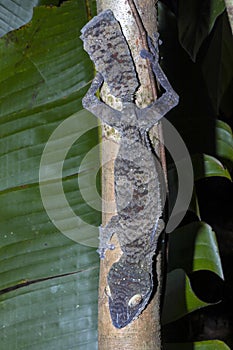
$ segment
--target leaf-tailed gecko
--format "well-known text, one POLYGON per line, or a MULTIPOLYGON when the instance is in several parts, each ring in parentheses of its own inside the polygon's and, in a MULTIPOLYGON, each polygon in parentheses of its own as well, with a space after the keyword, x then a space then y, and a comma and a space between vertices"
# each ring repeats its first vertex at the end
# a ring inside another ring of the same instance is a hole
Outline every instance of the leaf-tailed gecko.
POLYGON ((139 109, 133 101, 133 95, 138 85, 137 77, 131 55, 119 25, 111 10, 101 12, 83 28, 81 37, 84 42, 84 47, 96 65, 98 71, 87 93, 83 99, 83 107, 91 112, 103 122, 118 130, 121 136, 119 151, 114 165, 115 187, 115 194, 117 214, 110 219, 106 226, 100 228, 99 249, 100 258, 104 258, 107 249, 115 249, 110 242, 112 235, 116 233, 122 251, 122 255, 119 260, 111 266, 107 279, 108 288, 109 307, 113 325, 118 328, 124 327, 137 317, 147 305, 153 290, 153 276, 152 265, 159 237, 164 227, 163 215, 163 203, 161 203, 161 192, 165 193, 153 150, 149 139, 148 132, 167 112, 178 104, 178 96, 174 91, 159 64, 157 36, 155 46, 149 37, 148 41, 150 52, 143 50, 140 56, 149 59, 154 75, 165 91, 162 95, 148 107, 139 109), (112 92, 122 100, 122 111, 117 111, 96 97, 97 90, 101 87, 104 81, 108 84, 112 92))

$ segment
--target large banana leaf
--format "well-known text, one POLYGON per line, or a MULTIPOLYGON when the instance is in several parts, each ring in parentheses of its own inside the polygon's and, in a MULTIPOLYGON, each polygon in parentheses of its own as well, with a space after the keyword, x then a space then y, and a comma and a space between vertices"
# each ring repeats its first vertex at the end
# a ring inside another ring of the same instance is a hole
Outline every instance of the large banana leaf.
POLYGON ((26 0, 22 1, 12 0, 6 0, 0 3, 0 37, 4 35, 6 33, 23 25, 28 21, 31 19, 33 11, 33 7, 37 5, 39 1, 37 0, 26 0))
POLYGON ((78 242, 85 240, 85 235, 91 230, 92 243, 96 241, 100 215, 96 195, 91 196, 93 189, 93 182, 89 185, 90 175, 93 171, 93 165, 87 162, 81 167, 85 154, 98 144, 98 132, 95 118, 81 109, 81 100, 93 75, 93 69, 90 61, 82 49, 82 44, 79 38, 81 28, 87 22, 86 1, 68 1, 59 7, 46 6, 34 8, 33 20, 22 27, 3 36, 0 41, 0 121, 1 125, 0 154, 1 165, 0 198, 0 264, 0 334, 1 348, 6 350, 23 349, 97 349, 97 315, 98 257, 93 246, 86 246, 78 242), (39 185, 40 165, 42 154, 49 139, 65 120, 75 121, 70 130, 64 129, 54 141, 54 148, 50 154, 51 164, 42 164, 44 171, 40 186, 48 189, 51 207, 57 220, 51 221, 43 205, 39 185), (60 201, 61 195, 66 198, 79 224, 71 229, 78 234, 69 240, 69 218, 64 202, 60 201), (54 167, 58 162, 59 147, 68 141, 69 146, 64 154, 62 166, 62 176, 53 173, 54 167), (85 192, 89 188, 89 204, 82 198, 79 177, 84 178, 85 192), (61 232, 57 227, 60 222, 66 223, 66 230, 61 232), (57 183, 64 189, 64 193, 57 192, 57 183), (81 125, 84 119, 89 121, 85 128, 81 125), (78 139, 75 143, 75 135, 78 139))

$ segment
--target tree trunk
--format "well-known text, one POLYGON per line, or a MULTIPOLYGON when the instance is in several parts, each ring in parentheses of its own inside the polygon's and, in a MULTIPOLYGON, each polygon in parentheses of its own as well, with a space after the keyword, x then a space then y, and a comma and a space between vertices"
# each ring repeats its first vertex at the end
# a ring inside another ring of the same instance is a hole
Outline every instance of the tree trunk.
POLYGON ((226 7, 228 16, 231 29, 233 35, 233 0, 225 0, 226 7))
MULTIPOLYGON (((157 256, 156 273, 157 273, 158 285, 153 298, 137 320, 134 321, 124 328, 120 329, 116 329, 112 324, 108 306, 108 298, 105 292, 107 276, 109 270, 113 263, 117 261, 121 255, 121 251, 116 237, 114 236, 112 241, 117 248, 113 251, 107 252, 105 259, 101 261, 100 268, 99 301, 99 350, 106 350, 116 349, 139 350, 145 349, 150 350, 161 350, 160 317, 161 277, 161 253, 157 256)), ((154 0, 140 1, 141 0, 134 1, 146 31, 142 32, 136 20, 134 11, 132 11, 133 1, 117 0, 97 0, 97 6, 98 12, 108 9, 112 10, 117 20, 120 22, 122 30, 130 48, 136 67, 140 83, 140 87, 136 96, 138 106, 144 107, 156 98, 156 89, 154 80, 149 67, 147 61, 140 57, 140 50, 145 47, 145 33, 147 32, 151 37, 156 30, 157 22, 156 23, 157 14, 154 0)), ((114 177, 113 173, 114 165, 114 161, 103 167, 102 187, 103 199, 110 201, 114 201, 114 177)), ((105 158, 109 159, 109 154, 116 154, 116 144, 119 143, 119 138, 115 132, 103 132, 103 141, 107 138, 113 140, 110 147, 103 147, 103 163, 105 158)), ((114 213, 106 213, 107 209, 103 205, 103 226, 107 222, 114 213)), ((155 145, 157 154, 161 154, 160 145, 155 145)), ((159 131, 159 127, 155 126, 154 134, 158 135, 159 131)), ((111 107, 117 108, 113 101, 111 107)), ((102 91, 103 100, 106 92, 102 91)))

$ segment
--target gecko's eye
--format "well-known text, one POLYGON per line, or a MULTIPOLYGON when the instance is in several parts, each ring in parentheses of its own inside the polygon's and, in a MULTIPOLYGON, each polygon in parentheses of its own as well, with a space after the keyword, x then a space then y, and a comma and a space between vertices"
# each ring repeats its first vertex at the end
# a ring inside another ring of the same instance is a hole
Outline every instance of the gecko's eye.
POLYGON ((111 291, 109 286, 108 284, 105 288, 105 290, 104 290, 106 295, 110 298, 111 298, 111 291))
POLYGON ((130 307, 134 307, 138 305, 142 300, 142 295, 140 294, 136 294, 129 300, 128 305, 130 307))

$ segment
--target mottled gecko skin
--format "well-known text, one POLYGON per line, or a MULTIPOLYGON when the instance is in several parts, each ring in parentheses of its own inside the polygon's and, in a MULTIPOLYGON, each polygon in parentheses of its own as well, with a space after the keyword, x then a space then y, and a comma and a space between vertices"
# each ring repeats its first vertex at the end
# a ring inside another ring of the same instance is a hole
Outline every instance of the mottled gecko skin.
POLYGON ((114 16, 112 10, 105 10, 86 24, 81 30, 82 34, 81 38, 84 43, 84 47, 95 64, 97 71, 101 72, 105 82, 107 83, 111 93, 116 97, 123 99, 126 96, 132 96, 139 85, 134 65, 128 45, 122 33, 119 23, 114 16))
MULTIPOLYGON (((115 249, 110 242, 112 235, 116 233, 123 254, 117 263, 113 264, 108 274, 108 286, 107 291, 109 299, 109 307, 113 325, 118 328, 124 327, 137 317, 147 305, 153 290, 153 273, 152 269, 153 257, 155 255, 159 236, 165 226, 162 219, 163 207, 161 200, 165 196, 165 192, 158 165, 149 141, 148 134, 149 129, 154 125, 171 109, 177 105, 179 96, 175 93, 158 63, 158 52, 149 38, 149 44, 151 52, 143 51, 141 56, 150 60, 155 77, 165 90, 164 94, 148 107, 140 109, 132 102, 123 102, 123 107, 121 111, 115 110, 96 97, 96 92, 102 85, 104 80, 103 75, 99 72, 94 79, 89 90, 83 99, 83 107, 91 112, 103 122, 113 127, 119 131, 121 136, 120 146, 114 167, 115 181, 115 192, 117 211, 117 215, 113 216, 105 227, 100 227, 100 242, 98 250, 101 258, 104 258, 107 249, 115 249)), ((103 71, 107 71, 106 65, 103 71)))

